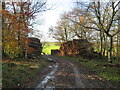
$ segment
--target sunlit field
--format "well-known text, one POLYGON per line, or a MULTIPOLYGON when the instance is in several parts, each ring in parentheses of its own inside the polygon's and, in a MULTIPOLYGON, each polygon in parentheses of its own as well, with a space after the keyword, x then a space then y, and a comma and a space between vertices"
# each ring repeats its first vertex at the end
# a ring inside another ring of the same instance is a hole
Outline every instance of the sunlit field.
POLYGON ((51 53, 51 49, 59 49, 60 47, 60 46, 55 44, 55 42, 47 42, 43 47, 43 48, 42 52, 48 55, 52 54, 51 53))

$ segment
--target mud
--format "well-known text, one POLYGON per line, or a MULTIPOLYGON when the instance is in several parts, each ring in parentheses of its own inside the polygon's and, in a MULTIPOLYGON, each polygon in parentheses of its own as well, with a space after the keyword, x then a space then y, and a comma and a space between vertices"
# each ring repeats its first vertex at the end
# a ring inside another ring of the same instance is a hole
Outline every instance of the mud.
POLYGON ((105 79, 101 77, 96 75, 95 72, 90 71, 89 69, 82 66, 78 63, 71 61, 63 59, 57 58, 52 56, 48 56, 45 58, 50 58, 56 61, 56 63, 55 63, 50 67, 48 68, 51 68, 51 72, 50 70, 47 75, 41 80, 37 86, 37 88, 46 88, 44 89, 51 88, 111 88, 113 87, 111 83, 105 79))
MULTIPOLYGON (((45 86, 48 82, 49 80, 54 78, 54 75, 58 68, 59 64, 57 63, 51 67, 52 69, 52 71, 47 75, 46 76, 39 84, 37 87, 38 88, 46 88, 46 86, 45 86)), ((47 88, 48 88, 48 87, 47 86, 47 88)), ((49 86, 49 88, 50 88, 50 87, 49 86)), ((53 87, 52 86, 52 88, 53 88, 53 87)))

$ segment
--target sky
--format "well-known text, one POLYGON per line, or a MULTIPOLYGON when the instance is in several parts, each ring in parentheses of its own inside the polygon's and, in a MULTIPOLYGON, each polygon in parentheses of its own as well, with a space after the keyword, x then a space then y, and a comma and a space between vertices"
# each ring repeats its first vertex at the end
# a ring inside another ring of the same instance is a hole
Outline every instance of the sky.
POLYGON ((34 30, 38 30, 37 31, 42 34, 42 38, 41 41, 57 41, 51 37, 50 36, 49 34, 48 36, 49 29, 51 26, 55 26, 57 21, 60 19, 60 15, 65 12, 69 11, 74 7, 75 3, 76 0, 47 0, 47 6, 49 7, 53 6, 51 10, 46 11, 41 14, 42 13, 38 14, 38 16, 36 18, 38 24, 35 25, 34 30))

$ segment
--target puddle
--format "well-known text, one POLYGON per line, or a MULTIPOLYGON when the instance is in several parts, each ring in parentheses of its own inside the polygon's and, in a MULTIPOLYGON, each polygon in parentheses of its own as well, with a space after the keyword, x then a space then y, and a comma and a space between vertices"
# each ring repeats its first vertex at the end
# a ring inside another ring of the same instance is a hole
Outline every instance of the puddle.
POLYGON ((51 72, 43 79, 37 87, 38 88, 49 88, 47 87, 52 88, 54 88, 49 86, 45 87, 46 83, 47 85, 48 80, 55 78, 54 77, 54 75, 58 68, 59 64, 57 62, 53 67, 51 72))

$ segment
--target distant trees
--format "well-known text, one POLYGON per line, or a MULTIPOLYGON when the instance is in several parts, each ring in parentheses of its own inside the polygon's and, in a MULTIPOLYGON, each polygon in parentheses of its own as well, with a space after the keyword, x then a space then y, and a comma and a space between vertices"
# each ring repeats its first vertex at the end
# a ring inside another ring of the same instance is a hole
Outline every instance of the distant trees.
POLYGON ((21 2, 2 2, 2 34, 3 44, 2 42, 3 48, 3 56, 6 55, 12 58, 17 57, 21 57, 22 55, 23 50, 25 50, 27 54, 27 50, 29 49, 30 51, 30 47, 28 47, 27 43, 29 42, 28 37, 28 33, 33 29, 29 27, 32 25, 31 20, 33 20, 35 17, 36 13, 41 12, 47 10, 46 5, 46 1, 43 1, 37 2, 29 0, 23 1, 21 0, 21 2))
POLYGON ((66 15, 68 14, 65 13, 61 15, 61 19, 58 21, 56 26, 54 27, 50 27, 49 29, 52 34, 53 34, 53 38, 57 39, 59 42, 60 42, 65 41, 63 42, 71 40, 73 35, 72 36, 72 32, 70 30, 70 25, 69 20, 65 17, 68 17, 66 15))
POLYGON ((92 16, 88 13, 84 11, 83 10, 85 9, 75 8, 74 7, 73 11, 69 12, 68 13, 67 17, 66 17, 69 21, 71 23, 70 27, 72 32, 74 33, 74 37, 81 39, 86 39, 90 41, 92 39, 91 35, 93 31, 91 30, 92 26, 90 29, 86 27, 90 27, 92 25, 87 23, 87 22, 91 17, 92 16), (86 16, 84 16, 85 13, 86 16), (87 26, 84 26, 85 25, 87 26))
MULTIPOLYGON (((65 18, 61 18, 61 22, 62 20, 66 20, 68 24, 69 31, 66 31, 71 33, 73 34, 66 33, 67 37, 69 34, 70 38, 72 38, 87 39, 88 41, 96 43, 96 48, 97 52, 101 53, 101 55, 107 56, 110 62, 112 63, 112 57, 116 53, 117 57, 118 56, 119 48, 118 50, 119 45, 118 40, 119 42, 119 36, 120 30, 118 26, 119 17, 118 19, 119 14, 120 6, 119 8, 120 2, 120 1, 113 2, 111 1, 103 2, 96 1, 88 3, 77 2, 77 7, 75 8, 71 11, 67 13, 64 14, 65 18), (115 45, 117 45, 117 49, 116 50, 115 45), (113 53, 114 51, 114 54, 113 53)), ((61 28, 57 28, 52 31, 54 31, 54 36, 56 37, 60 36, 61 31, 59 30, 63 30, 61 28)), ((65 24, 61 25, 57 24, 59 25, 57 27, 65 26, 65 24)))

